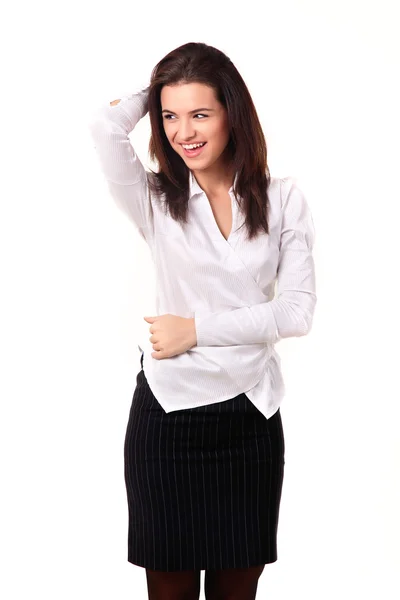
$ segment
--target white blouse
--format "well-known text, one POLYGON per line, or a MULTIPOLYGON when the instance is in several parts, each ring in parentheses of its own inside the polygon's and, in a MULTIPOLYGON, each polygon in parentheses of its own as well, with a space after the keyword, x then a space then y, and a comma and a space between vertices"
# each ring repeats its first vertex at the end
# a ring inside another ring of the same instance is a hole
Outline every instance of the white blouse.
POLYGON ((110 106, 109 102, 94 111, 89 127, 101 168, 107 182, 111 196, 149 246, 154 263, 157 286, 156 315, 169 314, 195 319, 197 345, 177 356, 157 360, 150 355, 154 350, 148 337, 140 342, 144 352, 143 367, 149 386, 165 412, 222 402, 245 392, 248 398, 268 419, 278 410, 285 392, 279 357, 274 346, 281 338, 306 335, 310 330, 316 303, 314 263, 312 253, 315 235, 312 216, 305 197, 292 178, 272 178, 269 188, 269 234, 261 232, 251 241, 245 240, 245 226, 239 229, 245 219, 230 188, 233 220, 232 231, 226 241, 215 220, 208 198, 192 174, 190 179, 189 220, 186 225, 178 223, 166 214, 160 200, 149 192, 148 178, 155 176, 145 170, 127 136, 148 110, 146 89, 123 97, 117 105, 110 106), (278 290, 274 298, 275 282, 278 290))

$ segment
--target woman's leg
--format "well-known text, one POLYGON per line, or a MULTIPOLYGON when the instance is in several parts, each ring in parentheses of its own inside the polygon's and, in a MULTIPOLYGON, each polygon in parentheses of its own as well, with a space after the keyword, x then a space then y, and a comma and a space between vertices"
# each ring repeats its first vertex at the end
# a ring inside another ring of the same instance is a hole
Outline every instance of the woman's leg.
POLYGON ((205 575, 205 596, 206 600, 255 600, 259 577, 264 569, 265 565, 260 566, 236 569, 210 570, 206 570, 205 575))
POLYGON ((200 592, 200 570, 176 571, 167 572, 165 571, 157 571, 146 569, 146 573, 148 590, 148 596, 149 600, 199 600, 200 592))

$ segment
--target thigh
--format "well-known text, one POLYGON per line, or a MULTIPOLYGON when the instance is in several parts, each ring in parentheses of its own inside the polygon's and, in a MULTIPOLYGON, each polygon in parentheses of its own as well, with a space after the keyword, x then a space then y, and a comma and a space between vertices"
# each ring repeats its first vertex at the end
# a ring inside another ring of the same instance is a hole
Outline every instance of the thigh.
POLYGON ((149 600, 198 600, 200 593, 200 570, 169 571, 162 571, 146 569, 146 574, 149 600))
POLYGON ((205 590, 206 600, 219 600, 223 598, 228 598, 231 600, 255 600, 259 577, 264 569, 265 565, 256 566, 245 568, 214 570, 207 570, 205 574, 205 590))
POLYGON ((267 421, 269 436, 272 442, 275 449, 275 454, 274 459, 278 462, 285 463, 285 440, 280 407, 267 421))

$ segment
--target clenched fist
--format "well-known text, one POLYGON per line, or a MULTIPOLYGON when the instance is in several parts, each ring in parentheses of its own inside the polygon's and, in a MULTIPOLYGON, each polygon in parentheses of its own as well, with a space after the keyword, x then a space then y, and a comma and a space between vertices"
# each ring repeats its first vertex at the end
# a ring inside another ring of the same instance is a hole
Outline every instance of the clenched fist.
POLYGON ((183 353, 197 344, 195 322, 195 318, 185 318, 170 314, 166 314, 156 317, 144 317, 145 321, 152 324, 149 329, 152 334, 149 339, 153 346, 155 352, 151 354, 152 357, 158 359, 168 358, 183 353))

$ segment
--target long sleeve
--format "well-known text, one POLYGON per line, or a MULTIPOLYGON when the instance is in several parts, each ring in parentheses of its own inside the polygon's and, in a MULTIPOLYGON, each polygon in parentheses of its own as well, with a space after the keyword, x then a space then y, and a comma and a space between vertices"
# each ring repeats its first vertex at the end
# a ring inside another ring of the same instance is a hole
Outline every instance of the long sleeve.
POLYGON ((200 313, 195 313, 195 323, 198 346, 220 346, 275 343, 283 338, 304 336, 310 331, 316 302, 314 261, 312 254, 315 234, 312 216, 306 200, 300 189, 288 179, 282 179, 281 183, 282 205, 282 221, 279 259, 277 271, 277 295, 272 301, 204 316, 200 313))
POLYGON ((146 172, 129 139, 128 135, 134 128, 141 118, 145 116, 148 111, 147 96, 147 88, 136 93, 122 97, 118 104, 113 105, 109 102, 95 111, 88 124, 90 132, 102 171, 106 179, 110 193, 119 209, 124 212, 145 240, 153 232, 153 217, 151 204, 149 196, 146 172))

